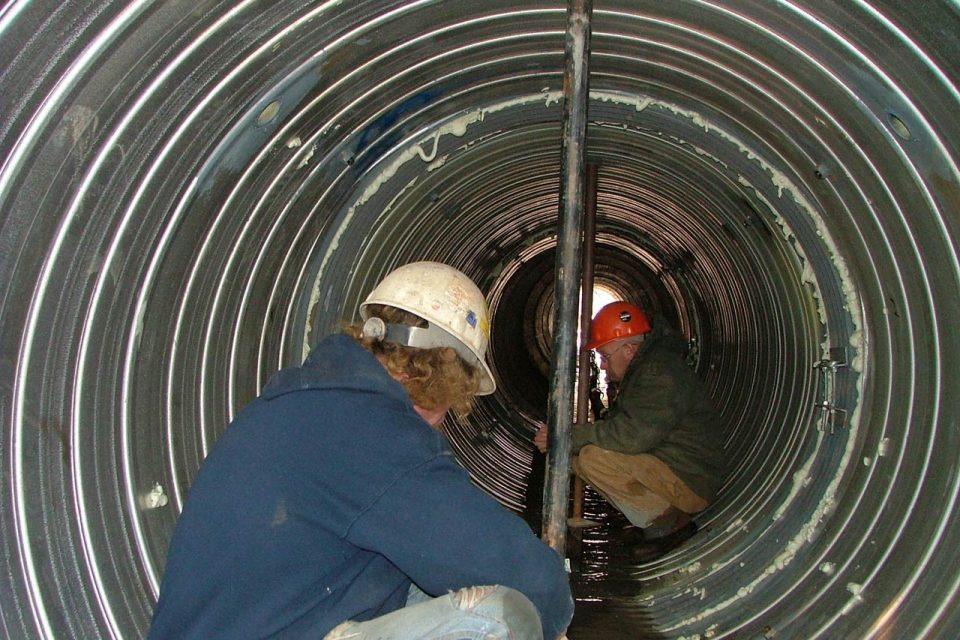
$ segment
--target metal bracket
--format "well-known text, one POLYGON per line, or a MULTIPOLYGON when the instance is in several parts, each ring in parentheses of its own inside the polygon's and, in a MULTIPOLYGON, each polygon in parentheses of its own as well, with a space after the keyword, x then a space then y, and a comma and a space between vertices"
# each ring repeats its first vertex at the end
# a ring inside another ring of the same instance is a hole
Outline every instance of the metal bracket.
POLYGON ((829 429, 829 433, 833 434, 837 428, 844 428, 847 424, 847 410, 840 408, 834 403, 836 392, 836 375, 839 368, 847 367, 847 349, 842 347, 831 347, 829 351, 829 358, 821 360, 813 365, 821 372, 823 383, 823 401, 815 405, 822 410, 821 430, 829 429))

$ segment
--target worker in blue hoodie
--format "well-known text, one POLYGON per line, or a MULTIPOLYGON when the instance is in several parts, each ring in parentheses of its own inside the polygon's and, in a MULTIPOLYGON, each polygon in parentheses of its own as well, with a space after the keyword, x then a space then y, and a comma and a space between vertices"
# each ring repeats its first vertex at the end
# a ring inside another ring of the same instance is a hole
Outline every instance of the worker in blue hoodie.
POLYGON ((474 485, 453 454, 439 427, 448 411, 467 412, 475 395, 491 394, 496 387, 485 358, 490 320, 483 294, 464 274, 444 264, 424 262, 403 265, 387 275, 359 308, 363 322, 320 341, 300 367, 281 370, 227 428, 199 470, 175 530, 149 635, 150 639, 275 638, 378 639, 445 638, 561 638, 572 617, 573 603, 561 557, 538 539, 524 522, 474 485))

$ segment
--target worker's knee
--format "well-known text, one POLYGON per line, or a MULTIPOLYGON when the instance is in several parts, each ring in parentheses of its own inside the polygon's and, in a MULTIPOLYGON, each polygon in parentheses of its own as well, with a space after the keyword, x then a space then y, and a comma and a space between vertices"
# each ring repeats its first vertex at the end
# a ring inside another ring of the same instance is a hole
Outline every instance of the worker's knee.
POLYGON ((581 463, 595 461, 601 450, 598 446, 591 444, 587 444, 580 449, 577 455, 581 463))
POLYGON ((579 451, 577 457, 577 464, 575 471, 582 476, 590 476, 591 472, 597 469, 603 465, 603 456, 604 450, 598 446, 589 444, 582 447, 579 451))
POLYGON ((452 594, 457 608, 482 614, 491 621, 492 627, 486 630, 489 637, 519 639, 542 639, 542 629, 538 611, 533 603, 522 593, 512 588, 501 586, 481 586, 462 589, 452 594))
POLYGON ((502 602, 503 618, 510 631, 510 638, 528 638, 532 640, 542 640, 542 628, 539 614, 534 604, 523 594, 516 590, 501 586, 502 593, 500 597, 502 602))

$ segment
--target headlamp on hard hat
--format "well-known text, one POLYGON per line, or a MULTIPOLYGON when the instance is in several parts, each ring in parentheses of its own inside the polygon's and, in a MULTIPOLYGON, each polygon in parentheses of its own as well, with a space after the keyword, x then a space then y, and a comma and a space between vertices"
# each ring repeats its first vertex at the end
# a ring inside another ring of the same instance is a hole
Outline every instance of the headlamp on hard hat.
POLYGON ((460 341, 455 338, 446 331, 433 324, 428 324, 425 328, 393 323, 387 323, 379 317, 370 317, 363 324, 363 336, 378 341, 384 341, 419 349, 442 348, 452 348, 468 365, 476 367, 480 364, 475 354, 460 341))

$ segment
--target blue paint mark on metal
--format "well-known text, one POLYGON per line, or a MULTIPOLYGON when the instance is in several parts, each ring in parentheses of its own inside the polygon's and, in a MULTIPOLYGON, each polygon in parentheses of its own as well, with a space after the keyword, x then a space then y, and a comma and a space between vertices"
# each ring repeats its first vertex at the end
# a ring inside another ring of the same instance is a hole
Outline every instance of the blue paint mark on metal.
POLYGON ((220 147, 213 153, 201 173, 199 183, 201 192, 208 190, 216 183, 216 179, 228 172, 239 172, 248 164, 250 159, 260 152, 273 137, 277 129, 296 108, 321 79, 315 67, 309 67, 280 86, 276 86, 267 91, 251 105, 247 112, 224 137, 220 147), (278 111, 266 122, 258 122, 258 118, 265 108, 275 101, 278 105, 278 111))
POLYGON ((428 103, 441 93, 439 89, 431 89, 417 94, 405 100, 379 117, 359 133, 353 155, 353 167, 359 171, 363 171, 397 144, 403 138, 403 130, 395 130, 384 136, 405 114, 428 103), (374 140, 376 143, 367 148, 374 140), (362 160, 358 157, 363 155, 362 160))

